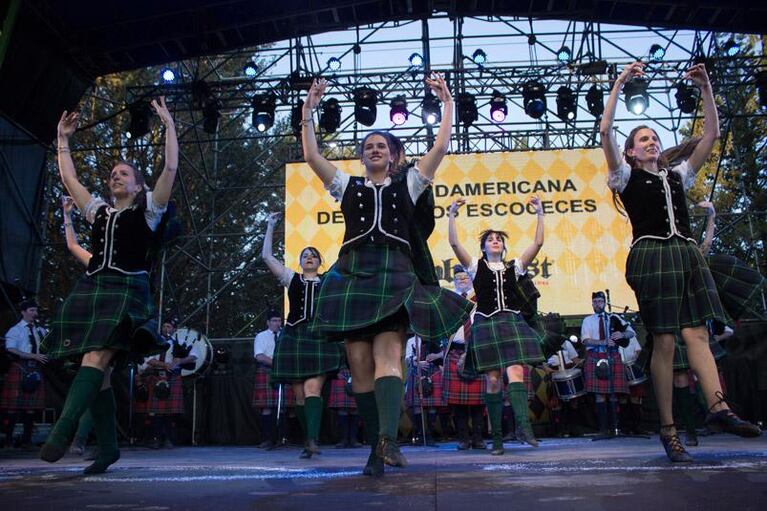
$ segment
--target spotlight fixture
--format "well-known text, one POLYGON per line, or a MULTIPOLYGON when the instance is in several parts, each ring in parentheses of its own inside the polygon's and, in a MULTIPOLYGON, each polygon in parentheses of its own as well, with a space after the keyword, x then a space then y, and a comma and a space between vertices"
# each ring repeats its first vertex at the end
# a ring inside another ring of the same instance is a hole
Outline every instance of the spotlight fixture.
POLYGON ((302 129, 303 110, 304 100, 299 99, 296 106, 292 107, 291 112, 291 127, 296 138, 300 138, 302 129))
POLYGON ((390 103, 390 112, 389 116, 391 121, 394 125, 399 126, 405 123, 409 117, 409 113, 407 109, 407 102, 404 96, 396 96, 390 103))
POLYGON ((740 51, 740 46, 738 42, 734 38, 730 38, 724 45, 723 48, 725 55, 729 57, 733 57, 737 55, 740 51))
POLYGON ((475 96, 469 93, 459 93, 456 99, 456 104, 458 117, 458 121, 466 127, 471 126, 478 118, 478 113, 475 96))
POLYGON ((522 94, 523 98, 523 104, 526 114, 532 118, 539 119, 546 111, 546 106, 545 87, 539 80, 528 80, 523 86, 522 94))
POLYGON ((422 103, 422 111, 421 109, 423 123, 427 125, 435 125, 441 121, 441 104, 438 98, 430 92, 427 92, 422 103))
POLYGON ((319 121, 319 126, 327 133, 334 133, 340 125, 341 119, 341 107, 337 99, 333 98, 329 98, 322 103, 320 109, 321 111, 319 121))
POLYGON ((496 90, 493 90, 490 102, 490 116, 493 122, 500 123, 506 119, 508 113, 508 109, 505 95, 496 90))
POLYGON ((557 91, 556 101, 557 111, 557 116, 564 121, 573 121, 577 115, 577 97, 573 90, 566 86, 561 86, 557 91))
POLYGON ((600 117, 604 111, 604 92, 602 88, 595 84, 590 87, 585 96, 588 111, 595 117, 600 117))
POLYGON ((410 66, 413 67, 418 68, 423 66, 424 62, 422 55, 416 52, 410 55, 409 60, 410 66))
POLYGON ((529 34, 527 38, 528 45, 532 46, 536 44, 537 42, 537 37, 533 34, 529 34))
POLYGON ((634 78, 625 84, 624 88, 625 102, 627 109, 636 115, 640 115, 645 112, 649 105, 649 96, 647 92, 648 83, 646 80, 639 78, 634 78))
POLYGON ((341 60, 336 57, 330 57, 327 61, 327 67, 332 71, 338 71, 341 67, 341 60))
POLYGON ((569 47, 564 44, 557 52, 556 57, 557 55, 557 60, 561 63, 565 64, 571 61, 572 57, 572 53, 569 47))
POLYGON ((482 49, 478 49, 473 52, 472 57, 473 62, 478 65, 482 66, 486 63, 487 59, 487 55, 482 49))
POLYGON ((366 126, 372 126, 375 122, 377 115, 377 93, 375 90, 365 87, 364 87, 353 90, 353 95, 355 106, 354 113, 355 121, 366 126))
POLYGON ((676 87, 677 90, 675 94, 676 104, 682 113, 689 114, 695 111, 699 96, 697 88, 693 87, 682 82, 679 82, 676 87))
POLYGON ((253 61, 250 61, 243 66, 243 73, 246 77, 251 78, 255 77, 257 75, 258 67, 253 61))
POLYGON ((664 47, 658 44, 652 44, 649 50, 649 57, 650 61, 657 62, 662 61, 665 56, 666 51, 664 47))
POLYGON ((219 101, 214 97, 207 98, 207 100, 203 108, 203 131, 209 134, 214 134, 218 131, 219 119, 221 116, 219 109, 219 101))
POLYGON ((763 70, 756 73, 755 77, 757 90, 758 94, 759 105, 762 110, 767 110, 767 71, 763 70))
POLYGON ((260 132, 265 132, 273 126, 275 113, 276 101, 276 96, 272 93, 265 94, 258 94, 253 97, 252 102, 253 109, 252 120, 253 126, 260 132))
POLYGON ((150 131, 149 125, 151 114, 149 103, 145 101, 139 101, 128 106, 128 109, 130 117, 128 129, 126 135, 129 138, 133 139, 142 137, 150 131))
POLYGON ((170 83, 175 81, 176 78, 175 73, 171 68, 166 67, 164 68, 163 68, 161 72, 161 76, 162 80, 166 83, 170 83))

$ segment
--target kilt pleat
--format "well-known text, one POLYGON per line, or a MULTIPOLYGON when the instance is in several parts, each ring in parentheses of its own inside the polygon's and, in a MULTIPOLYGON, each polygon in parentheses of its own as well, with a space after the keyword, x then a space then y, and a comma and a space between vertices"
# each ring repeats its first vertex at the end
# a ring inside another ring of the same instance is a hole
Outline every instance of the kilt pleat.
MULTIPOLYGON (((40 383, 34 392, 25 392, 22 388, 23 379, 26 371, 21 362, 14 362, 10 367, 6 373, 2 388, 2 392, 0 392, 0 409, 9 410, 37 410, 45 408, 45 381, 41 379, 40 383)), ((42 370, 38 367, 38 372, 42 375, 42 370)))
POLYGON ((184 414, 183 382, 179 374, 173 373, 169 376, 160 376, 157 374, 147 374, 142 376, 141 383, 146 386, 148 393, 148 399, 145 401, 136 400, 134 412, 148 414, 163 415, 184 414), (155 391, 155 385, 161 380, 165 380, 169 383, 170 393, 165 399, 158 398, 155 391))
POLYGON ((303 322, 293 326, 286 326, 283 330, 276 343, 273 359, 273 365, 270 377, 272 383, 287 383, 305 380, 312 377, 336 371, 341 367, 342 357, 341 346, 337 343, 329 343, 322 337, 317 336, 309 330, 308 322, 303 322))
POLYGON ((156 310, 150 291, 147 275, 125 275, 114 272, 100 272, 94 275, 82 277, 54 316, 51 329, 41 342, 41 350, 53 359, 75 357, 87 352, 108 348, 145 355, 160 353, 167 348, 164 341, 159 337, 156 319, 156 310))
POLYGON ((584 381, 585 391, 598 394, 629 394, 629 388, 624 366, 621 359, 620 353, 616 350, 608 353, 603 352, 587 351, 583 368, 584 381), (598 360, 608 359, 611 371, 610 378, 603 380, 596 377, 596 369, 598 360))
POLYGON ((330 392, 328 406, 329 408, 340 409, 357 409, 356 401, 353 395, 351 397, 346 391, 346 381, 352 375, 347 367, 339 371, 337 377, 332 379, 330 382, 330 392))
POLYGON ((520 314, 502 311, 488 317, 479 314, 475 315, 468 349, 473 351, 477 371, 482 372, 495 369, 502 369, 512 365, 523 364, 534 364, 544 361, 540 345, 540 335, 527 324, 520 314))
POLYGON ((386 245, 362 245, 342 254, 323 279, 311 328, 332 340, 341 340, 345 337, 354 337, 356 332, 364 331, 368 335, 375 332, 366 332, 366 328, 379 324, 384 320, 395 315, 403 308, 407 311, 409 325, 416 334, 427 339, 439 339, 448 337, 458 329, 469 316, 473 305, 456 293, 438 286, 426 286, 420 283, 414 271, 411 259, 397 248, 386 245))
POLYGON ((722 304, 725 310, 733 320, 738 320, 745 315, 752 318, 767 319, 766 315, 761 303, 761 294, 765 286, 765 280, 761 274, 736 257, 725 254, 715 254, 706 259, 722 304))
POLYGON ((459 376, 458 371, 458 362, 462 352, 458 350, 452 349, 447 356, 443 372, 442 383, 442 390, 443 406, 458 405, 483 405, 486 391, 486 381, 484 377, 480 376, 472 380, 467 380, 459 376))
MULTIPOLYGON (((430 376, 432 383, 432 393, 428 396, 423 397, 423 407, 443 407, 442 386, 443 377, 441 369, 430 363, 429 368, 421 370, 421 376, 430 376)), ((416 368, 412 366, 408 368, 408 373, 405 386, 405 402, 408 407, 413 408, 421 407, 421 400, 418 387, 418 376, 416 368)))
MULTIPOLYGON (((279 390, 278 386, 270 383, 270 375, 271 369, 259 364, 256 369, 252 405, 257 408, 273 408, 277 406, 279 390)), ((282 384, 285 406, 287 408, 295 406, 295 395, 290 384, 282 384)))
POLYGON ((626 270, 626 280, 635 293, 644 325, 651 333, 673 333, 685 328, 701 326, 711 319, 717 319, 726 323, 726 315, 720 301, 712 275, 696 244, 678 237, 665 240, 647 239, 639 240, 631 249, 628 256, 626 270))

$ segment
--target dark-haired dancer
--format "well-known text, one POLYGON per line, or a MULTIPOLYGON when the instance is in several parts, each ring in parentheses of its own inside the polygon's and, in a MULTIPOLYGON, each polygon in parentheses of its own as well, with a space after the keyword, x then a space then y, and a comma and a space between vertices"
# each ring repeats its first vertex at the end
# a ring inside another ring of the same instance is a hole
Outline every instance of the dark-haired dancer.
POLYGON ((402 353, 408 327, 425 339, 438 339, 450 335, 465 321, 471 309, 470 303, 452 292, 439 287, 426 240, 434 229, 433 200, 430 184, 449 145, 453 113, 453 102, 447 85, 441 75, 425 80, 444 106, 441 124, 433 147, 416 165, 405 167, 404 147, 396 137, 386 132, 372 132, 363 139, 359 152, 365 171, 364 176, 351 176, 339 170, 320 154, 313 127, 312 113, 319 105, 327 84, 324 80, 315 81, 307 95, 303 108, 302 137, 304 158, 334 198, 340 201, 345 224, 345 234, 338 261, 324 277, 312 326, 333 340, 346 339, 346 349, 352 375, 352 384, 372 451, 363 472, 368 475, 383 474, 383 465, 403 466, 407 463, 396 442, 402 395, 402 353))
POLYGON ((477 307, 471 331, 471 340, 468 347, 477 371, 485 373, 487 380, 487 392, 485 399, 492 431, 492 455, 503 455, 502 415, 503 399, 501 391, 503 382, 502 371, 506 373, 509 381, 508 396, 515 418, 517 439, 533 446, 538 447, 529 419, 527 391, 524 382, 524 364, 535 364, 545 360, 540 345, 540 336, 528 323, 522 315, 528 304, 524 301, 530 297, 529 286, 533 286, 526 269, 536 256, 543 245, 544 237, 543 209, 540 200, 534 196, 530 201, 536 210, 537 223, 534 241, 517 259, 505 260, 507 235, 504 231, 487 230, 481 233, 479 246, 482 253, 481 259, 472 258, 459 241, 455 219, 459 208, 466 202, 462 199, 453 202, 448 210, 449 222, 449 241, 459 261, 471 275, 477 298, 477 307))
POLYGON ((323 258, 315 247, 305 247, 299 255, 300 274, 290 270, 273 256, 272 243, 275 224, 279 219, 280 213, 271 213, 267 220, 267 228, 262 249, 262 257, 267 266, 283 286, 287 288, 290 309, 286 322, 275 348, 270 379, 272 383, 288 383, 292 385, 295 397, 295 411, 305 436, 305 447, 300 456, 305 459, 320 453, 318 443, 323 407, 321 393, 327 374, 339 370, 341 365, 341 351, 337 343, 327 343, 324 338, 309 331, 309 323, 313 316, 322 275, 318 273, 323 258))
POLYGON ((58 163, 63 184, 89 222, 93 224, 92 237, 93 256, 88 263, 86 274, 76 285, 55 316, 51 331, 41 343, 49 358, 81 358, 81 366, 70 387, 62 412, 41 451, 41 459, 50 462, 57 461, 65 454, 82 414, 90 407, 98 443, 98 457, 84 470, 86 474, 100 473, 119 459, 115 420, 115 402, 110 380, 112 363, 128 353, 145 354, 160 352, 165 347, 159 338, 155 315, 156 310, 150 292, 148 274, 151 263, 149 255, 156 241, 155 234, 169 200, 178 162, 178 144, 173 120, 163 97, 151 104, 165 126, 166 136, 164 169, 158 178, 153 192, 146 192, 143 175, 131 163, 119 162, 113 167, 108 180, 111 204, 93 196, 79 181, 70 153, 69 139, 76 130, 78 114, 64 112, 58 124, 58 163))
POLYGON ((692 460, 680 442, 674 423, 672 411, 672 383, 675 333, 680 332, 686 345, 691 366, 698 376, 709 408, 708 424, 742 436, 757 436, 760 432, 757 427, 738 418, 729 408, 723 398, 714 360, 708 345, 707 320, 724 320, 725 314, 716 291, 711 274, 691 234, 685 193, 693 183, 695 175, 709 156, 719 133, 717 110, 707 73, 703 64, 693 66, 683 75, 700 88, 705 119, 703 137, 687 160, 670 169, 661 157, 660 141, 655 131, 643 125, 631 130, 622 153, 615 139, 612 127, 618 97, 624 84, 634 77, 642 76, 644 64, 636 62, 626 66, 616 80, 606 105, 600 128, 602 144, 609 170, 608 185, 619 196, 632 225, 633 239, 627 261, 626 278, 636 295, 644 325, 654 336, 654 348, 651 363, 652 374, 661 422, 661 441, 670 460, 680 462, 692 460))

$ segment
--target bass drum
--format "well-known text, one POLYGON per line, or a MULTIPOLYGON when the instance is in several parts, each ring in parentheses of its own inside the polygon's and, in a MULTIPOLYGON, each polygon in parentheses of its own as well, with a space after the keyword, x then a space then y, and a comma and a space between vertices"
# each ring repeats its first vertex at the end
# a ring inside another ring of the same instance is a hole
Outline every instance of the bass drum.
POLYGON ((179 328, 173 335, 180 345, 191 346, 190 353, 196 354, 197 358, 194 363, 194 368, 181 368, 181 377, 198 378, 206 376, 210 370, 213 357, 213 351, 211 343, 202 333, 193 329, 183 328, 179 328))

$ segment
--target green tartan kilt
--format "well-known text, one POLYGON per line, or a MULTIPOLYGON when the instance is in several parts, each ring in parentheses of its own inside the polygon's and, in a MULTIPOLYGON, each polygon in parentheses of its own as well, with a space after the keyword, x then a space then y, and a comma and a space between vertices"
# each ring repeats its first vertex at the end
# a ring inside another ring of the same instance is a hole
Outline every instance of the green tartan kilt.
POLYGON ((471 330, 471 339, 468 343, 468 348, 472 353, 476 371, 481 372, 497 369, 503 369, 512 365, 525 364, 535 364, 545 360, 540 346, 541 340, 540 334, 530 327, 520 314, 503 311, 488 317, 479 314, 475 314, 471 330))
POLYGON ((285 327, 277 340, 273 357, 273 364, 270 376, 270 383, 288 383, 305 380, 316 376, 339 370, 342 364, 341 347, 338 343, 328 343, 323 337, 319 337, 310 332, 308 320, 295 325, 285 327))
POLYGON ((726 316, 718 295, 711 273, 696 244, 675 236, 667 240, 647 239, 639 240, 631 249, 628 256, 626 268, 626 280, 635 293, 644 325, 650 333, 675 333, 682 329, 705 325, 707 320, 716 319, 726 323, 726 316))
POLYGON ((53 359, 77 357, 87 352, 109 348, 141 355, 149 355, 163 352, 168 347, 158 334, 156 311, 150 291, 147 275, 126 275, 114 272, 100 272, 91 276, 85 275, 76 284, 73 290, 59 308, 53 320, 51 329, 41 342, 41 350, 53 359))
POLYGON ((711 273, 722 304, 725 310, 733 320, 738 320, 745 315, 751 318, 767 319, 766 315, 761 302, 761 293, 765 286, 765 280, 759 272, 750 267, 744 262, 733 256, 725 254, 716 254, 706 258, 711 273))
POLYGON ((387 318, 400 317, 403 309, 407 313, 409 326, 416 334, 426 339, 439 339, 449 337, 467 320, 474 304, 451 291, 437 286, 422 285, 416 276, 411 258, 398 249, 387 245, 364 245, 352 249, 340 256, 338 260, 324 276, 320 290, 311 329, 334 341, 350 338, 374 335, 382 331, 393 330, 386 323, 387 318))

